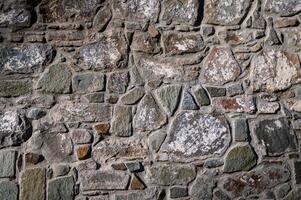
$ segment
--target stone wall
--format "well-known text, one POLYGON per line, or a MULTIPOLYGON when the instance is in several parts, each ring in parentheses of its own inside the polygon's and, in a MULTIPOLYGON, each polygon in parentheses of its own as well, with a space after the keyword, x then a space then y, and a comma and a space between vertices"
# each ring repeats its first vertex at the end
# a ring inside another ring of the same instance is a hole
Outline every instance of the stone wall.
POLYGON ((301 70, 300 66, 301 46, 301 0, 0 0, 0 190, 0 200, 165 200, 171 199, 192 200, 270 199, 301 200, 301 160, 300 156, 301 126, 301 70))

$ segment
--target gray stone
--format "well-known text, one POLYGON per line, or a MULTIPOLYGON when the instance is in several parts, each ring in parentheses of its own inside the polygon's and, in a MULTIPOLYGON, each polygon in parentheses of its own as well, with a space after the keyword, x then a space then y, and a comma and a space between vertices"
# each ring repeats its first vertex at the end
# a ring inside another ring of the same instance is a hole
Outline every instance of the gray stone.
POLYGON ((242 87, 241 83, 234 83, 236 84, 232 84, 227 87, 227 94, 230 96, 235 96, 241 94, 245 93, 244 92, 243 88, 242 87))
POLYGON ((231 200, 231 199, 226 193, 219 189, 215 191, 214 191, 213 195, 214 194, 213 198, 217 200, 231 200))
POLYGON ((92 136, 90 132, 88 130, 84 129, 76 129, 72 130, 70 134, 72 135, 70 136, 73 142, 73 143, 78 144, 86 144, 91 142, 92 140, 92 136))
POLYGON ((82 189, 83 191, 92 190, 119 190, 126 189, 128 182, 129 184, 130 177, 126 172, 120 171, 106 170, 100 169, 102 170, 92 170, 82 171, 79 173, 79 177, 82 184, 82 189))
POLYGON ((164 128, 161 129, 156 131, 151 134, 148 139, 149 145, 151 150, 156 151, 154 152, 158 152, 161 146, 165 139, 167 134, 167 130, 164 128))
POLYGON ((189 88, 185 88, 185 91, 184 89, 181 105, 181 109, 184 110, 197 110, 199 108, 192 94, 191 93, 191 89, 189 88))
POLYGON ((271 14, 276 14, 282 16, 289 16, 294 15, 300 12, 301 10, 301 6, 300 8, 301 2, 300 0, 292 0, 288 1, 284 0, 269 0, 271 1, 267 1, 264 8, 265 11, 271 14))
POLYGON ((45 191, 44 191, 46 180, 46 176, 45 169, 39 168, 36 168, 32 169, 28 169, 22 172, 20 185, 21 185, 20 199, 29 200, 34 200, 32 199, 39 200, 43 200, 45 197, 45 191))
POLYGON ((211 97, 218 97, 225 96, 226 94, 226 90, 225 88, 217 87, 206 87, 206 89, 211 97))
POLYGON ((110 131, 111 134, 121 137, 127 137, 132 135, 132 127, 131 123, 132 119, 132 111, 131 107, 123 106, 115 106, 114 113, 111 124, 110 131))
POLYGON ((204 163, 204 167, 209 168, 215 168, 223 165, 224 163, 225 162, 221 159, 216 159, 212 158, 214 159, 207 159, 204 163))
POLYGON ((100 74, 88 73, 84 73, 82 74, 78 74, 73 77, 72 82, 72 87, 74 92, 83 93, 93 92, 97 92, 103 90, 104 88, 104 75, 100 74))
POLYGON ((168 86, 159 87, 161 88, 157 89, 155 93, 157 98, 165 110, 168 115, 173 115, 178 105, 180 98, 179 99, 181 92, 181 86, 173 85, 166 85, 168 86))
POLYGON ((133 89, 129 91, 120 99, 123 104, 128 105, 136 104, 144 95, 145 93, 143 89, 141 88, 133 88, 133 89))
POLYGON ((217 110, 221 111, 225 113, 231 113, 229 112, 236 113, 247 113, 251 114, 255 112, 256 111, 256 107, 255 102, 253 96, 241 96, 237 97, 222 97, 216 98, 212 100, 213 107, 217 110))
POLYGON ((137 109, 137 112, 134 117, 133 122, 133 126, 135 129, 142 130, 154 130, 158 129, 163 125, 166 123, 166 116, 156 103, 154 99, 151 94, 146 94, 140 102, 137 109))
POLYGON ((49 181, 48 186, 48 199, 59 200, 69 200, 74 198, 74 190, 75 182, 73 177, 71 176, 67 176, 69 177, 65 177, 59 178, 49 181))
POLYGON ((275 192, 277 198, 280 199, 284 198, 289 192, 291 189, 291 187, 289 183, 286 183, 278 187, 275 192))
POLYGON ((273 92, 287 89, 288 88, 297 81, 298 78, 300 78, 300 62, 298 56, 294 54, 283 51, 270 48, 265 48, 262 53, 259 54, 252 59, 251 66, 251 84, 254 90, 260 90, 264 91, 273 92))
POLYGON ((3 181, 1 182, 0 183, 0 199, 11 200, 18 200, 18 194, 19 190, 17 184, 11 181, 3 181))
POLYGON ((112 13, 108 5, 107 7, 105 7, 99 10, 95 16, 93 21, 93 25, 94 29, 96 29, 98 31, 103 31, 103 30, 107 25, 111 19, 112 17, 112 13))
POLYGON ((70 69, 65 65, 59 64, 55 64, 57 65, 53 65, 46 69, 37 83, 36 88, 37 88, 44 92, 51 93, 59 93, 57 94, 64 93, 69 93, 71 88, 71 78, 72 74, 70 69))
POLYGON ((211 104, 209 103, 211 103, 207 93, 202 87, 198 87, 193 89, 193 94, 199 106, 207 106, 211 104))
POLYGON ((247 0, 243 1, 239 0, 229 1, 231 0, 208 0, 205 2, 204 21, 204 22, 209 24, 226 25, 236 25, 240 23, 247 13, 252 1, 251 0, 247 0))
POLYGON ((6 71, 14 73, 32 73, 38 69, 39 69, 45 66, 51 62, 54 54, 51 46, 44 44, 32 44, 28 45, 23 45, 19 47, 8 47, 0 48, 0 71, 6 71))
POLYGON ((253 132, 256 137, 256 142, 259 146, 260 144, 260 149, 262 149, 263 153, 269 156, 273 156, 280 155, 284 153, 289 151, 296 150, 297 147, 296 140, 295 136, 291 133, 291 130, 289 125, 286 119, 282 118, 277 118, 279 119, 270 119, 259 121, 258 122, 254 124, 254 127, 253 132))
POLYGON ((89 103, 104 103, 105 98, 105 94, 102 92, 97 92, 95 93, 87 94, 83 96, 83 99, 89 103))
POLYGON ((294 175, 295 183, 297 184, 301 184, 301 161, 295 161, 294 164, 294 175))
POLYGON ((137 200, 137 199, 149 200, 160 199, 160 196, 159 191, 157 187, 151 186, 142 191, 137 191, 125 193, 117 194, 116 193, 115 198, 114 200, 137 200))
POLYGON ((0 172, 0 177, 14 177, 16 172, 16 162, 17 152, 15 151, 7 150, 4 150, 0 151, 0 161, 1 165, 0 172))
POLYGON ((234 140, 240 142, 247 141, 249 136, 249 129, 248 124, 246 119, 242 118, 237 118, 239 119, 234 119, 232 123, 232 128, 233 132, 234 140))
POLYGON ((43 109, 39 108, 32 108, 28 111, 27 116, 30 120, 31 119, 37 120, 43 117, 47 114, 43 109))
POLYGON ((286 200, 299 200, 301 197, 301 188, 297 188, 295 189, 291 192, 289 194, 286 198, 283 199, 286 200))
POLYGON ((0 83, 0 96, 3 97, 15 97, 27 94, 31 92, 32 90, 32 82, 29 80, 2 80, 0 83))
POLYGON ((230 139, 231 138, 229 129, 226 120, 222 116, 216 117, 212 115, 208 114, 203 114, 199 112, 193 111, 186 111, 179 114, 174 120, 171 126, 168 137, 166 141, 162 146, 161 151, 168 152, 169 157, 180 159, 187 158, 188 160, 193 159, 207 157, 213 155, 220 155, 226 150, 229 145, 230 139))
POLYGON ((113 73, 109 75, 108 79, 108 83, 107 88, 110 93, 115 93, 122 94, 126 92, 127 87, 129 83, 129 76, 128 72, 113 72, 113 73))
POLYGON ((216 47, 212 48, 204 63, 204 66, 201 71, 201 77, 200 81, 204 83, 211 84, 217 86, 223 85, 228 82, 233 81, 240 75, 241 69, 233 55, 230 49, 225 47, 216 47))
POLYGON ((147 53, 151 54, 152 53, 156 53, 160 52, 160 41, 158 37, 151 37, 149 33, 143 32, 135 32, 133 37, 133 41, 131 45, 131 50, 134 51, 147 53))
POLYGON ((137 162, 133 161, 131 162, 126 162, 125 164, 127 168, 130 172, 137 172, 142 170, 143 168, 143 167, 140 162, 137 162))
POLYGON ((182 187, 174 186, 170 188, 170 198, 177 198, 184 197, 188 196, 188 189, 186 187, 182 187))
POLYGON ((32 17, 32 12, 30 9, 18 8, 16 9, 11 9, 6 12, 2 12, 0 16, 0 27, 2 27, 9 26, 7 27, 14 29, 12 30, 17 30, 28 27, 31 25, 33 20, 32 21, 33 15, 32 17))
POLYGON ((70 167, 67 165, 61 164, 57 164, 59 165, 56 165, 52 167, 53 175, 55 177, 64 176, 68 174, 70 170, 70 167))
POLYGON ((247 144, 247 145, 236 146, 231 149, 230 149, 225 158, 224 172, 225 172, 246 171, 250 169, 254 166, 255 166, 257 162, 256 155, 250 145, 247 144))
POLYGON ((166 165, 154 165, 147 168, 146 173, 147 179, 150 184, 156 184, 165 186, 172 185, 185 185, 189 183, 195 178, 196 174, 196 172, 194 166, 188 165, 178 165, 172 164, 174 165, 170 165, 164 164, 166 165))
POLYGON ((190 199, 195 200, 211 200, 213 196, 213 189, 216 185, 215 181, 213 178, 213 174, 212 174, 205 171, 198 175, 191 188, 190 193, 192 198, 190 199))

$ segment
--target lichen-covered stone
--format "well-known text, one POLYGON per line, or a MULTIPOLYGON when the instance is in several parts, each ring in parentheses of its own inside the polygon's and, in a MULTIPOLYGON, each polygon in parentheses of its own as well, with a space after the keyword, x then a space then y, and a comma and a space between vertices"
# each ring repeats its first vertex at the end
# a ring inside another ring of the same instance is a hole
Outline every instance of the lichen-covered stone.
POLYGON ((36 86, 36 88, 37 88, 44 92, 51 93, 59 93, 57 94, 64 93, 69 93, 71 88, 71 78, 72 74, 70 69, 65 65, 57 64, 51 66, 45 70, 43 74, 41 76, 36 86))
POLYGON ((299 77, 300 79, 300 62, 298 56, 294 54, 279 50, 272 49, 270 48, 266 48, 259 54, 252 59, 251 70, 251 79, 253 90, 260 90, 272 92, 286 89, 296 82, 299 77))
POLYGON ((12 151, 4 150, 5 151, 0 151, 0 161, 1 165, 0 172, 0 177, 3 178, 3 177, 5 178, 14 177, 16 172, 16 161, 17 153, 16 151, 12 151))
POLYGON ((144 131, 144 130, 148 131, 149 130, 154 130, 159 128, 166 123, 166 116, 164 112, 159 108, 151 94, 146 94, 140 102, 137 109, 137 113, 135 115, 133 119, 133 127, 136 129, 144 131))
POLYGON ((197 21, 199 14, 199 6, 200 4, 198 0, 186 0, 182 1, 172 0, 166 0, 162 2, 164 7, 162 18, 168 24, 173 22, 176 23, 187 23, 191 25, 194 25, 197 21))
POLYGON ((226 25, 235 25, 239 24, 246 15, 250 6, 252 1, 250 0, 207 0, 205 1, 204 22, 209 24, 226 25))
POLYGON ((89 69, 91 68, 97 70, 110 70, 118 68, 123 68, 127 62, 127 45, 124 34, 120 31, 110 31, 103 36, 96 42, 85 45, 80 48, 78 57, 80 62, 80 67, 84 69, 89 69))
POLYGON ((113 73, 109 75, 108 79, 107 88, 110 93, 115 93, 122 94, 126 92, 127 87, 129 83, 129 76, 128 72, 113 72, 113 73))
POLYGON ((3 71, 7 71, 13 73, 28 73, 26 74, 32 73, 38 69, 39 69, 45 66, 51 62, 54 54, 52 47, 48 45, 44 44, 32 44, 28 45, 24 45, 16 47, 4 47, 0 48, 0 72, 3 71))
POLYGON ((269 0, 271 1, 267 1, 264 8, 265 8, 265 11, 272 14, 276 14, 282 16, 289 16, 294 15, 300 12, 301 10, 301 1, 299 0, 293 0, 289 1, 283 0, 269 0))
POLYGON ((112 134, 121 137, 127 137, 132 135, 132 127, 131 123, 132 119, 132 111, 131 107, 123 106, 115 106, 114 114, 112 119, 110 131, 112 134))
POLYGON ((75 182, 73 177, 72 176, 69 176, 65 177, 59 178, 49 181, 48 186, 48 199, 53 199, 68 200, 73 199, 75 194, 74 189, 75 182))
POLYGON ((193 166, 183 165, 170 165, 164 164, 166 165, 157 165, 151 166, 146 170, 147 176, 147 181, 152 184, 156 184, 165 186, 174 185, 185 185, 189 183, 195 178, 196 174, 195 168, 193 166))
POLYGON ((169 115, 173 115, 176 109, 180 99, 179 99, 181 91, 181 86, 173 85, 166 85, 168 86, 164 86, 156 90, 156 94, 157 98, 165 110, 169 115))
POLYGON ((83 93, 92 92, 96 92, 100 91, 104 89, 104 75, 100 74, 86 73, 82 74, 78 74, 73 77, 72 82, 72 87, 74 92, 83 93))
POLYGON ((199 112, 195 111, 186 111, 179 114, 173 122, 166 142, 162 145, 161 151, 168 152, 170 157, 180 158, 193 159, 207 157, 211 155, 221 155, 227 148, 229 144, 231 138, 226 120, 222 117, 216 117, 212 115, 208 114, 203 114, 199 112))
POLYGON ((18 194, 19 190, 17 184, 12 181, 1 181, 0 184, 0 199, 11 200, 18 200, 18 194))
POLYGON ((237 146, 231 149, 230 150, 226 156, 225 159, 224 172, 225 172, 246 171, 250 169, 255 165, 256 165, 256 160, 257 162, 256 156, 254 152, 251 147, 252 146, 247 145, 243 145, 241 146, 237 146))
POLYGON ((79 175, 79 177, 82 183, 82 190, 86 191, 87 190, 119 190, 126 189, 128 182, 129 184, 130 177, 126 172, 120 171, 107 170, 101 169, 103 170, 89 170, 81 171, 79 175))
POLYGON ((256 142, 259 146, 258 148, 265 154, 269 156, 281 155, 282 154, 289 151, 296 150, 297 146, 296 143, 296 139, 291 130, 287 120, 283 118, 279 118, 275 119, 268 119, 256 122, 254 125, 253 129, 253 133, 256 137, 256 142))
POLYGON ((36 199, 37 200, 43 200, 45 197, 45 191, 44 191, 46 180, 46 176, 45 169, 41 168, 35 168, 31 169, 28 169, 22 172, 21 177, 21 183, 20 181, 21 190, 20 195, 21 199, 28 200, 36 199))
POLYGON ((204 63, 204 67, 202 69, 200 82, 206 83, 219 86, 234 80, 237 79, 240 74, 241 70, 230 49, 229 49, 225 47, 214 47, 210 52, 206 59, 204 63))
POLYGON ((0 27, 3 27, 7 26, 13 29, 14 30, 16 30, 28 27, 32 24, 33 20, 32 11, 31 9, 21 8, 17 8, 15 9, 11 9, 5 12, 1 12, 0 17, 0 27))
POLYGON ((31 93, 32 89, 32 82, 29 80, 2 80, 0 83, 0 96, 3 97, 15 97, 28 94, 29 93, 31 93))

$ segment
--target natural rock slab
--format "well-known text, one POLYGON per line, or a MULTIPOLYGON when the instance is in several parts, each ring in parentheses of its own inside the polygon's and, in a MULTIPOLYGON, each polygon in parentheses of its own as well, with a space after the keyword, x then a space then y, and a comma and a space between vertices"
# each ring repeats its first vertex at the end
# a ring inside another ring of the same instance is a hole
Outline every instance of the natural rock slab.
POLYGON ((0 199, 11 200, 17 200, 18 198, 18 194, 19 190, 17 184, 15 182, 11 181, 1 181, 0 184, 0 199))
POLYGON ((300 62, 298 56, 294 54, 279 50, 272 49, 270 48, 266 48, 259 54, 252 59, 251 68, 251 82, 254 90, 259 90, 273 92, 286 89, 290 87, 300 79, 301 72, 300 71, 300 62))
POLYGON ((93 190, 119 190, 126 189, 130 179, 130 177, 127 173, 122 171, 105 170, 101 169, 103 170, 90 170, 80 171, 79 176, 80 179, 82 184, 82 190, 86 191, 93 190))
POLYGON ((0 172, 0 177, 3 178, 3 177, 5 178, 14 177, 16 172, 16 163, 17 153, 16 151, 12 151, 4 150, 5 151, 0 151, 0 161, 1 165, 0 172))
POLYGON ((301 10, 301 1, 299 0, 270 0, 266 2, 265 6, 265 10, 267 13, 280 15, 281 16, 289 16, 294 15, 300 12, 301 10))
POLYGON ((40 200, 44 199, 45 195, 44 196, 45 192, 44 190, 46 181, 46 176, 45 169, 41 168, 35 168, 31 169, 28 169, 22 172, 21 177, 21 183, 20 181, 21 189, 21 199, 28 200, 35 199, 40 200))
POLYGON ((181 113, 176 117, 171 126, 168 139, 163 145, 160 151, 168 152, 169 156, 173 158, 184 159, 182 158, 195 159, 207 157, 211 155, 220 155, 226 150, 229 145, 231 137, 229 129, 226 120, 222 117, 216 117, 212 115, 208 114, 203 114, 197 111, 186 111, 181 113))
POLYGON ((256 108, 253 97, 251 96, 242 96, 240 97, 227 97, 215 98, 213 101, 213 107, 219 111, 226 112, 226 113, 230 112, 241 113, 254 113, 256 110, 256 108))
POLYGON ((123 106, 115 106, 115 108, 114 113, 111 125, 110 132, 114 135, 122 137, 127 137, 132 135, 132 127, 131 123, 132 119, 132 111, 131 107, 123 106))
POLYGON ((56 179, 49 181, 48 186, 48 199, 53 199, 68 200, 73 199, 75 194, 74 189, 75 182, 73 176, 67 176, 69 177, 64 177, 56 179))
POLYGON ((2 80, 0 83, 0 96, 3 97, 15 97, 24 95, 30 93, 32 90, 32 84, 31 80, 26 80, 2 80))
POLYGON ((219 86, 234 80, 240 75, 241 69, 233 55, 230 49, 225 47, 214 47, 210 52, 206 59, 203 67, 201 73, 201 82, 219 86))

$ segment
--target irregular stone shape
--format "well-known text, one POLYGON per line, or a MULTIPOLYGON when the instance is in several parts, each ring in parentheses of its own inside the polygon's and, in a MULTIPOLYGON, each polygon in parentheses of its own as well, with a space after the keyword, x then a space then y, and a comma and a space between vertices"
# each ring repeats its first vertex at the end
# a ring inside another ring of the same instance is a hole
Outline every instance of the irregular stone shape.
POLYGON ((1 114, 0 115, 0 147, 3 147, 19 145, 26 141, 30 138, 31 134, 31 126, 23 114, 21 114, 16 111, 7 111, 1 114))
POLYGON ((119 158, 132 160, 135 159, 139 159, 144 158, 148 155, 149 155, 147 147, 142 141, 134 137, 130 137, 128 138, 109 138, 100 142, 93 148, 92 155, 93 160, 99 163, 102 163, 108 160, 112 159, 114 160, 119 158))
POLYGON ((250 169, 254 166, 255 166, 257 161, 256 156, 256 155, 250 145, 243 145, 241 146, 237 146, 231 149, 228 153, 225 158, 224 172, 225 172, 246 171, 250 169))
POLYGON ((286 49, 292 50, 296 52, 300 51, 301 49, 301 27, 299 26, 294 28, 292 27, 288 28, 290 29, 286 29, 281 33, 283 34, 285 39, 284 42, 286 49))
POLYGON ((220 159, 212 158, 214 159, 209 159, 205 160, 204 165, 204 167, 209 168, 215 168, 223 165, 224 163, 225 162, 221 159, 220 159))
POLYGON ((133 38, 133 40, 131 46, 131 50, 134 51, 142 52, 147 53, 158 53, 160 50, 160 41, 158 37, 151 37, 148 33, 142 32, 135 32, 133 38))
POLYGON ((198 87, 193 89, 193 94, 199 106, 206 106, 210 105, 211 102, 209 97, 206 91, 201 87, 198 87))
POLYGON ((29 45, 24 45, 17 47, 6 47, 0 48, 0 72, 4 70, 13 73, 32 73, 37 69, 41 68, 45 66, 51 62, 54 55, 54 52, 51 46, 44 44, 31 44, 29 45))
POLYGON ((55 93, 60 94, 65 93, 69 93, 71 88, 71 80, 72 74, 70 69, 65 65, 57 64, 51 66, 45 70, 38 82, 36 86, 39 89, 44 92, 51 93, 55 93))
POLYGON ((73 147, 72 142, 70 138, 66 133, 64 134, 57 134, 53 133, 51 134, 46 134, 42 135, 43 139, 42 153, 46 160, 51 163, 64 162, 68 162, 73 160, 73 158, 71 154, 73 153, 73 147))
POLYGON ((26 116, 28 117, 26 118, 37 120, 43 117, 47 114, 46 111, 42 110, 44 109, 38 108, 31 108, 28 112, 26 116))
POLYGON ((92 136, 90 132, 88 130, 84 129, 75 129, 71 131, 71 138, 73 142, 73 143, 78 144, 83 144, 90 143, 92 140, 92 136))
POLYGON ((252 1, 250 0, 206 0, 205 2, 204 17, 204 22, 209 24, 226 25, 235 25, 240 24, 244 17, 246 16, 252 1))
POLYGON ((183 187, 173 186, 175 187, 171 187, 170 190, 170 198, 177 198, 184 197, 188 196, 188 189, 183 187))
POLYGON ((31 164, 35 165, 44 160, 44 157, 42 155, 30 152, 29 152, 25 154, 25 164, 27 165, 31 164))
POLYGON ((113 2, 114 18, 124 19, 128 21, 135 22, 145 22, 149 20, 152 22, 156 22, 158 18, 159 12, 160 1, 158 0, 139 0, 141 1, 130 0, 126 1, 114 0, 113 2))
POLYGON ((0 96, 3 97, 15 97, 27 94, 31 92, 32 88, 32 82, 29 80, 2 80, 0 83, 0 96))
POLYGON ((253 129, 253 133, 256 137, 256 142, 259 146, 258 148, 262 149, 263 153, 269 156, 273 156, 280 155, 284 153, 289 151, 296 150, 297 147, 296 140, 295 136, 291 133, 291 129, 286 119, 284 118, 279 118, 277 119, 272 119, 259 121, 254 124, 253 129))
POLYGON ((294 164, 294 173, 295 177, 294 180, 295 178, 295 183, 297 184, 301 184, 301 161, 295 161, 294 164))
POLYGON ((301 10, 301 1, 299 0, 292 0, 288 1, 284 0, 269 0, 271 1, 267 1, 265 5, 265 11, 271 14, 276 14, 282 16, 289 16, 294 15, 300 12, 301 10))
POLYGON ((297 79, 300 78, 300 64, 299 59, 297 55, 278 50, 276 50, 269 48, 265 48, 262 52, 253 58, 251 64, 251 83, 253 87, 253 90, 260 90, 264 91, 273 92, 286 89, 296 82, 297 79))
POLYGON ((166 115, 162 112, 157 104, 151 94, 146 94, 140 102, 138 106, 137 111, 134 117, 133 122, 133 127, 136 129, 144 131, 155 130, 159 128, 166 123, 166 115))
POLYGON ((17 184, 11 181, 3 181, 1 182, 0 183, 0 199, 11 200, 18 200, 18 194, 19 190, 17 184))
POLYGON ((181 86, 173 85, 166 85, 168 86, 159 87, 161 88, 157 89, 155 93, 157 98, 165 110, 168 115, 173 115, 176 110, 177 107, 180 99, 179 99, 181 92, 181 86))
POLYGON ((74 92, 83 93, 93 92, 97 92, 103 90, 104 88, 104 76, 103 74, 85 73, 83 74, 78 74, 73 77, 72 82, 72 87, 74 92))
POLYGON ((186 88, 183 93, 183 95, 181 105, 181 109, 184 110, 197 110, 199 108, 192 94, 191 95, 191 90, 190 88, 186 88))
POLYGON ((216 185, 215 181, 213 178, 213 174, 204 171, 198 175, 191 188, 190 195, 191 193, 192 200, 211 200, 213 196, 213 189, 216 185))
POLYGON ((100 31, 104 30, 104 29, 107 25, 111 19, 112 17, 112 13, 108 5, 107 7, 105 7, 99 10, 95 16, 93 21, 93 25, 94 29, 98 30, 96 31, 100 31))
POLYGON ((290 193, 289 194, 286 198, 283 199, 286 200, 299 200, 301 197, 301 188, 297 188, 295 189, 290 193))
POLYGON ((175 32, 170 32, 172 33, 163 34, 163 39, 164 51, 167 56, 176 55, 188 53, 194 53, 202 51, 205 47, 205 45, 201 35, 199 34, 186 34, 175 32))
POLYGON ((268 189, 273 189, 275 186, 285 182, 290 179, 290 174, 289 170, 285 167, 280 165, 266 164, 267 165, 262 165, 252 171, 241 174, 236 175, 232 175, 218 182, 218 185, 233 197, 254 195, 255 194, 259 194, 264 191, 268 189))
POLYGON ((174 185, 186 185, 192 181, 196 176, 196 172, 194 166, 189 165, 169 165, 166 164, 162 165, 154 165, 147 168, 146 171, 147 181, 151 184, 156 184, 165 186, 174 185))
POLYGON ((105 35, 99 38, 98 42, 88 44, 80 48, 78 57, 80 61, 80 66, 84 69, 89 69, 91 68, 97 70, 103 70, 105 69, 110 70, 118 68, 122 68, 126 65, 127 61, 127 45, 124 34, 122 32, 115 29, 115 31, 110 31, 105 35))
POLYGON ((133 190, 141 190, 145 189, 146 186, 144 184, 140 179, 135 176, 134 176, 131 181, 130 185, 130 189, 133 190))
POLYGON ((32 9, 18 8, 16 9, 12 9, 5 12, 2 12, 0 15, 0 27, 4 27, 9 26, 7 27, 14 29, 12 30, 16 30, 28 27, 32 24, 32 9))
POLYGON ((14 177, 15 175, 16 169, 16 162, 17 152, 15 151, 3 150, 5 151, 0 151, 0 161, 1 165, 0 172, 0 177, 14 177))
POLYGON ((127 137, 132 135, 132 128, 131 124, 132 118, 132 111, 131 107, 121 106, 115 106, 115 109, 111 124, 110 133, 112 133, 114 135, 122 137, 127 137))
POLYGON ((229 145, 230 139, 231 138, 229 130, 227 123, 225 119, 221 117, 216 117, 209 114, 203 114, 199 112, 193 111, 184 111, 177 116, 174 120, 171 127, 167 141, 162 145, 161 151, 168 152, 169 156, 181 159, 182 158, 196 159, 197 158, 207 157, 213 155, 220 155, 226 150, 229 145))
POLYGON ((108 121, 111 119, 111 115, 112 111, 110 105, 102 104, 96 104, 78 103, 69 101, 65 101, 65 102, 58 104, 57 104, 51 109, 50 114, 54 120, 58 122, 62 121, 67 122, 74 122, 78 121, 83 122, 104 121, 108 121))
POLYGON ((46 180, 46 176, 45 169, 39 168, 34 168, 32 169, 26 169, 26 170, 22 172, 20 186, 21 184, 21 190, 20 195, 22 200, 30 200, 34 199, 39 200, 43 200, 45 196, 44 193, 46 192, 44 191, 46 180))
POLYGON ((120 171, 106 170, 100 169, 102 170, 89 170, 81 171, 79 174, 79 178, 82 184, 82 190, 86 191, 93 190, 119 190, 126 189, 130 179, 130 177, 126 172, 120 171))
POLYGON ((60 165, 54 165, 56 166, 52 167, 53 172, 53 176, 55 177, 64 176, 68 174, 70 170, 70 167, 68 165, 62 164, 58 164, 60 165))
POLYGON ((67 176, 69 177, 65 177, 56 179, 49 181, 48 186, 48 199, 56 199, 65 200, 69 200, 74 198, 74 188, 75 182, 73 177, 71 176, 67 176))
POLYGON ((198 0, 186 0, 182 1, 172 0, 166 0, 162 2, 164 7, 162 19, 168 23, 168 24, 172 22, 177 23, 188 23, 191 25, 195 25, 196 21, 197 22, 199 10, 199 6, 200 4, 198 0))
POLYGON ((149 145, 151 150, 156 151, 154 152, 158 152, 160 148, 166 137, 167 133, 166 129, 164 128, 161 129, 156 131, 151 134, 148 139, 149 145))
POLYGON ((270 102, 260 99, 257 100, 257 105, 258 113, 264 113, 273 114, 277 112, 280 108, 280 106, 278 102, 270 102))
POLYGON ((99 4, 103 1, 101 0, 85 0, 81 1, 71 0, 63 0, 51 1, 43 0, 40 6, 39 7, 39 14, 40 12, 41 16, 39 19, 40 22, 48 23, 61 22, 69 22, 67 21, 76 22, 91 22, 96 12, 97 7, 99 7, 99 4))
POLYGON ((235 83, 230 85, 226 88, 228 96, 232 96, 230 97, 235 96, 241 94, 245 93, 244 92, 244 90, 241 83, 235 83))
POLYGON ((301 112, 301 100, 294 98, 290 98, 292 99, 287 99, 285 103, 287 107, 290 111, 297 112, 301 112))
POLYGON ((137 103, 144 95, 145 94, 144 89, 140 88, 135 88, 129 91, 120 99, 123 104, 127 105, 131 105, 137 103))
POLYGON ((140 162, 130 161, 132 162, 126 162, 125 164, 128 170, 133 173, 136 172, 138 172, 142 170, 143 168, 143 167, 140 162))
POLYGON ((217 98, 213 99, 213 104, 214 108, 220 111, 228 113, 228 112, 243 113, 243 112, 248 113, 253 113, 256 111, 256 107, 254 103, 254 100, 252 96, 243 96, 239 97, 225 97, 217 98))
POLYGON ((110 93, 115 93, 122 94, 126 92, 127 87, 129 83, 129 76, 128 72, 113 72, 113 73, 109 75, 108 81, 107 85, 108 84, 107 88, 110 93))
POLYGON ((98 123, 93 126, 95 127, 93 127, 97 135, 98 134, 100 136, 102 136, 109 135, 110 123, 104 122, 100 123, 98 123))
POLYGON ((206 83, 218 86, 222 85, 231 81, 234 81, 240 74, 241 69, 234 57, 230 49, 229 49, 225 47, 214 47, 210 52, 205 61, 204 66, 202 69, 201 74, 201 80, 199 80, 203 83, 206 83))

